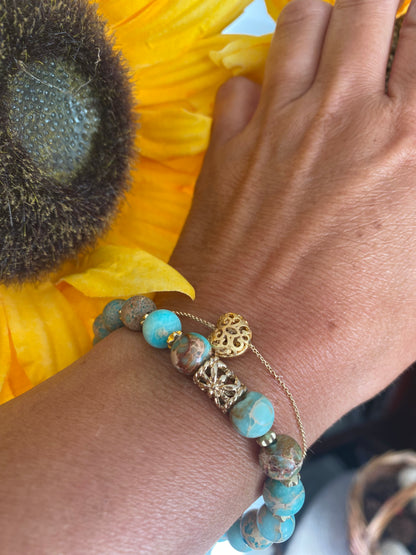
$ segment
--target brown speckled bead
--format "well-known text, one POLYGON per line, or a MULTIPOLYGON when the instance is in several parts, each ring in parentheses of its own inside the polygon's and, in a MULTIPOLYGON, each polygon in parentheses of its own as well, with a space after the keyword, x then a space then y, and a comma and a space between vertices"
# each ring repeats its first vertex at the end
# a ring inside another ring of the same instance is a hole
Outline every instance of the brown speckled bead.
POLYGON ((191 377, 198 369, 212 354, 212 347, 206 338, 199 334, 195 333, 190 333, 188 334, 183 334, 174 341, 171 347, 171 360, 174 367, 180 372, 191 377))
POLYGON ((285 435, 277 435, 276 441, 267 447, 261 448, 259 456, 260 465, 267 476, 275 480, 286 481, 290 479, 294 474, 298 473, 302 465, 303 460, 302 451, 298 443, 292 437, 285 435))
POLYGON ((134 331, 140 331, 142 327, 140 323, 144 315, 155 310, 157 308, 154 302, 150 299, 148 297, 137 295, 126 300, 120 312, 120 319, 127 328, 134 331))

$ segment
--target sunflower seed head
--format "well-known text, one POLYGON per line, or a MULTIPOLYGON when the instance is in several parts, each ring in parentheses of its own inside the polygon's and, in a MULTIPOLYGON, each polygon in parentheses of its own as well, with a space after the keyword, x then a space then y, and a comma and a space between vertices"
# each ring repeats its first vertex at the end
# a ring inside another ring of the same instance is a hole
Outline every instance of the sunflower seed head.
POLYGON ((74 258, 94 245, 97 238, 107 230, 127 187, 129 165, 133 152, 133 143, 136 124, 132 115, 133 101, 127 71, 106 32, 105 25, 88 0, 2 0, 0 7, 0 235, 2 239, 0 262, 0 283, 34 281, 55 270, 65 261, 74 258))

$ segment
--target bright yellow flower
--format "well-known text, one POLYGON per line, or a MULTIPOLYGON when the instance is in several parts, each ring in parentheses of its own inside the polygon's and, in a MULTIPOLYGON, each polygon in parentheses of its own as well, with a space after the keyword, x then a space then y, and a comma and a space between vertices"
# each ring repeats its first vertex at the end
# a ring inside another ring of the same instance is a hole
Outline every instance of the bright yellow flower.
MULTIPOLYGON (((290 2, 290 0, 265 0, 270 15, 276 20, 284 6, 290 2)), ((397 13, 397 17, 401 16, 406 12, 411 0, 403 0, 402 4, 397 13)), ((331 4, 335 4, 335 0, 325 0, 331 4)))
MULTIPOLYGON (((0 402, 5 402, 41 382, 77 359, 91 347, 92 322, 109 298, 120 297, 163 290, 178 290, 193 297, 193 290, 186 280, 166 264, 188 212, 195 182, 208 141, 214 97, 218 86, 232 75, 242 73, 260 81, 270 38, 226 36, 219 34, 240 13, 251 0, 99 0, 97 9, 108 23, 108 36, 114 35, 115 44, 127 62, 133 86, 135 110, 140 117, 136 145, 142 154, 131 163, 131 183, 117 216, 92 250, 81 249, 78 258, 64 262, 58 269, 34 283, 26 280, 18 285, 7 283, 0 286, 0 402)), ((23 49, 17 77, 10 88, 15 96, 34 79, 44 86, 44 94, 54 85, 42 83, 42 71, 48 71, 50 62, 26 67, 23 49)), ((42 163, 53 167, 56 162, 51 156, 30 143, 30 137, 20 137, 30 145, 42 163)), ((33 6, 46 5, 66 9, 63 0, 32 0, 33 6)), ((8 195, 9 180, 0 173, 0 195, 8 195)), ((6 0, 0 20, 7 25, 7 6, 17 6, 13 0, 6 0)), ((22 113, 19 108, 13 114, 18 134, 22 113)), ((7 268, 7 258, 4 245, 0 261, 0 270, 7 268)), ((72 150, 68 155, 70 165, 83 152, 72 150)), ((76 93, 82 95, 89 82, 76 87, 76 93)), ((0 31, 0 63, 5 49, 0 31)), ((14 204, 9 202, 11 232, 13 228, 12 208, 14 204)), ((97 65, 102 60, 99 47, 95 54, 97 65)), ((22 225, 27 226, 23 205, 22 225)), ((39 231, 37 240, 41 243, 44 235, 39 231)), ((46 208, 53 213, 53 205, 46 208)))

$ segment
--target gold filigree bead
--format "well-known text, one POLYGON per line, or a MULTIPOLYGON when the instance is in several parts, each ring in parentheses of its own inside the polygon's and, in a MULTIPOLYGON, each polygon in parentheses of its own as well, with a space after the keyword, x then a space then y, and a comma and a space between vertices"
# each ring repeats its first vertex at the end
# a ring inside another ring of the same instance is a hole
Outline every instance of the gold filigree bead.
POLYGON ((172 333, 168 336, 167 341, 168 348, 171 349, 173 344, 175 341, 177 339, 182 336, 182 331, 179 330, 172 333))
POLYGON ((216 325, 216 329, 212 332, 208 338, 213 348, 216 355, 226 358, 236 357, 244 353, 248 348, 250 344, 252 336, 252 332, 246 320, 240 315, 230 312, 221 316, 216 325))
POLYGON ((209 397, 213 398, 216 405, 222 412, 227 413, 241 398, 247 391, 246 387, 232 371, 227 367, 225 363, 215 356, 212 356, 202 365, 193 376, 193 381, 199 388, 207 393, 209 397))

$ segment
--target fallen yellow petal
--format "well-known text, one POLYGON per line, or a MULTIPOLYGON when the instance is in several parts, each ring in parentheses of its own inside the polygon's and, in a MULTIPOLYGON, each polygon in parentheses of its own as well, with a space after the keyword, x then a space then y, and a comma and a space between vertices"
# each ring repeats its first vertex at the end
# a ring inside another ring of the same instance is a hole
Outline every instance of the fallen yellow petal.
POLYGON ((68 283, 89 297, 128 297, 138 294, 147 294, 162 291, 177 291, 187 295, 193 299, 195 295, 194 289, 181 274, 159 259, 142 250, 118 246, 103 246, 98 248, 90 255, 86 257, 79 272, 64 277, 63 281, 68 283))

